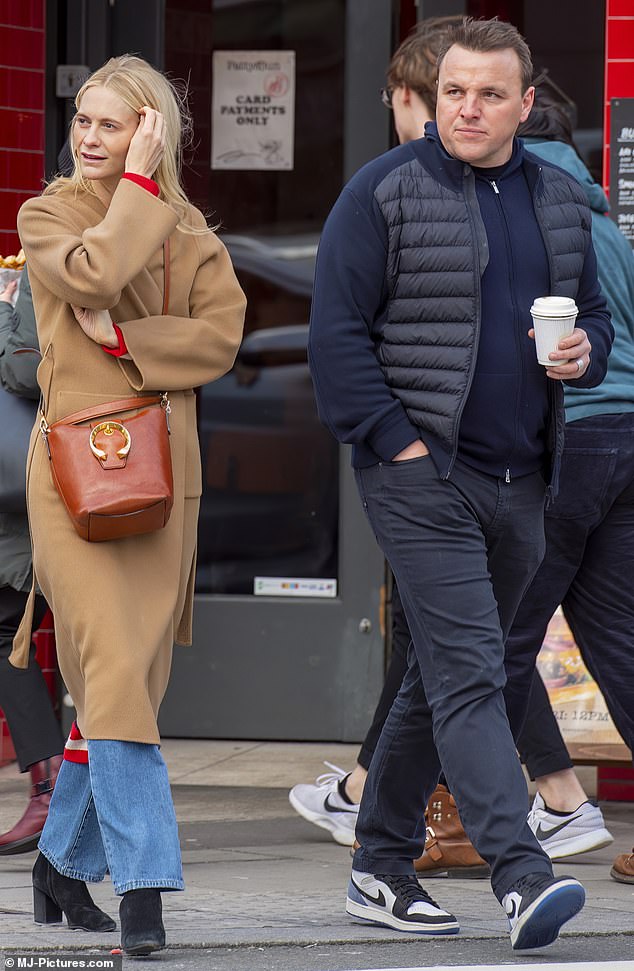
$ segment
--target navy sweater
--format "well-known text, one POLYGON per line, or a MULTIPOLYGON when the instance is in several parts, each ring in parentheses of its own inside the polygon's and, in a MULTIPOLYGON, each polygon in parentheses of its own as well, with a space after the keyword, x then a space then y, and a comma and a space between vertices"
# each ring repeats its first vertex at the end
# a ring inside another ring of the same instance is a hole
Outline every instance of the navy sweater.
MULTIPOLYGON (((309 345, 309 357, 320 417, 340 441, 353 444, 353 465, 361 467, 391 458, 421 435, 386 383, 374 350, 379 324, 385 320, 388 296, 385 279, 387 236, 385 221, 373 195, 376 187, 388 173, 413 157, 421 157, 423 139, 398 147, 363 167, 344 189, 326 222, 318 253, 309 345)), ((546 372, 536 361, 534 342, 526 335, 531 326, 530 307, 534 298, 550 292, 547 252, 534 213, 531 194, 524 171, 522 144, 516 141, 510 162, 494 170, 475 170, 478 200, 489 241, 490 258, 482 279, 481 332, 474 377, 462 415, 457 456, 478 469, 499 476, 526 474, 543 466, 545 449, 544 434, 548 409, 546 372)), ((587 328, 592 343, 597 342, 598 371, 591 366, 577 384, 590 387, 602 377, 609 348, 609 318, 597 279, 595 255, 589 246, 578 291, 579 326, 587 328)), ((448 457, 437 443, 422 435, 440 469, 447 469, 448 457)), ((427 137, 436 143, 439 166, 446 155, 433 126, 428 126, 427 137)))

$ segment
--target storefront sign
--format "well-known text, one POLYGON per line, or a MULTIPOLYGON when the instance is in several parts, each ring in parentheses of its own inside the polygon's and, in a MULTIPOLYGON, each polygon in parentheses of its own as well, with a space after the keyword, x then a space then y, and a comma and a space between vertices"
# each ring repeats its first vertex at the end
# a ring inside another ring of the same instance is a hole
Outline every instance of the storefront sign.
POLYGON ((261 577, 255 576, 254 581, 254 595, 265 596, 294 597, 308 597, 335 598, 337 594, 337 580, 333 578, 295 578, 261 577))
POLYGON ((292 170, 294 161, 295 51, 214 51, 213 58, 212 152, 212 169, 253 170, 292 170))
POLYGON ((634 245, 634 98, 617 98, 611 100, 610 192, 610 215, 626 238, 634 245))

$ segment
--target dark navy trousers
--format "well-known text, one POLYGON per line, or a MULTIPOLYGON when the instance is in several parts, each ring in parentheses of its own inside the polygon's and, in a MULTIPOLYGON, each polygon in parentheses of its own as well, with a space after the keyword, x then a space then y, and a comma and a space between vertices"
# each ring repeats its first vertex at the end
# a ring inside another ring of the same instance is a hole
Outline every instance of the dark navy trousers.
MULTIPOLYGON (((525 700, 523 686, 541 646, 549 620, 560 602, 584 662, 599 686, 614 721, 626 744, 634 751, 634 413, 590 417, 567 424, 559 494, 546 513, 546 555, 518 611, 507 642, 507 699, 517 709, 525 700)), ((533 766, 533 774, 556 770, 546 761, 538 768, 533 766)), ((527 738, 532 730, 529 715, 522 735, 527 738)))
MULTIPOLYGON (((35 649, 32 643, 28 668, 18 669, 12 666, 8 659, 12 649, 13 640, 25 609, 28 593, 17 591, 9 586, 1 586, 0 591, 0 706, 5 713, 21 772, 25 771, 32 765, 63 752, 64 743, 59 724, 55 715, 43 674, 35 658, 35 649)), ((47 606, 44 598, 37 596, 33 628, 34 632, 43 619, 47 606)))
MULTIPOLYGON (((547 691, 539 672, 535 670, 531 683, 526 716, 521 732, 516 741, 518 751, 531 779, 574 767, 553 711, 547 691)), ((380 697, 370 726, 357 756, 357 761, 364 769, 368 770, 385 721, 401 685, 408 667, 408 657, 411 638, 398 593, 398 589, 395 583, 392 590, 391 655, 380 697)), ((446 784, 446 780, 441 776, 440 781, 446 784)))
POLYGON ((425 837, 424 808, 436 784, 442 767, 469 837, 492 869, 492 888, 500 900, 517 878, 532 872, 552 873, 552 866, 527 825, 527 789, 507 715, 504 696, 504 642, 522 598, 536 572, 544 552, 543 512, 546 486, 538 473, 506 482, 457 462, 448 480, 441 480, 430 456, 402 462, 382 463, 356 472, 359 489, 371 525, 394 574, 412 638, 409 667, 400 690, 386 720, 371 763, 359 814, 357 837, 361 845, 354 858, 354 868, 371 873, 413 873, 413 860, 422 854, 425 837))

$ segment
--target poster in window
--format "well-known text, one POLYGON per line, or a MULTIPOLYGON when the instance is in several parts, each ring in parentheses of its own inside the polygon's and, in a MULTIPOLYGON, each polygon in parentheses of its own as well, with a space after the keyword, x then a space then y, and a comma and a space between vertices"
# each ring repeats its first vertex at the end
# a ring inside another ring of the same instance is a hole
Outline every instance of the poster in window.
POLYGON ((294 162, 295 56, 295 51, 215 51, 213 55, 212 146, 211 169, 252 170, 292 170, 294 162))
POLYGON ((573 756, 582 750, 591 758, 593 749, 597 749, 597 757, 606 758, 629 759, 629 753, 613 722, 598 686, 586 668, 560 606, 550 621, 544 641, 537 660, 537 668, 547 688, 552 707, 563 737, 573 756))

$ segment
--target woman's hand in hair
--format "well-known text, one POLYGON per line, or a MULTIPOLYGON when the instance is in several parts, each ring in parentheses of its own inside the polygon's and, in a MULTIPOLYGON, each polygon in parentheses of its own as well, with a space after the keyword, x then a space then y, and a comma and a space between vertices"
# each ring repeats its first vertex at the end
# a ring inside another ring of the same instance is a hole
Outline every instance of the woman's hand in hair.
POLYGON ((105 310, 95 310, 79 307, 71 304, 71 308, 81 328, 89 338, 100 345, 112 348, 117 347, 119 342, 109 311, 105 310))
POLYGON ((130 142, 125 164, 125 171, 143 176, 147 178, 152 178, 164 154, 166 141, 165 122, 163 114, 145 105, 141 110, 137 129, 130 142))

